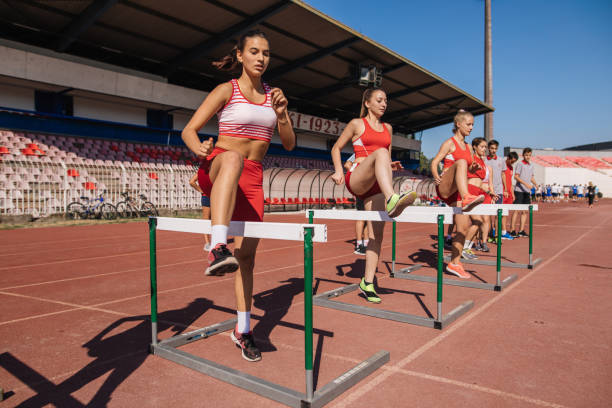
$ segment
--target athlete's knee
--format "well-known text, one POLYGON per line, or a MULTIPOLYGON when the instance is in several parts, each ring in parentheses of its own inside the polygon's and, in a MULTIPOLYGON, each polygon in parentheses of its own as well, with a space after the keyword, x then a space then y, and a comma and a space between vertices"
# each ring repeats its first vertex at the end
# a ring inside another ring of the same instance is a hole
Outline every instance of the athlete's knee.
POLYGON ((466 160, 461 158, 455 161, 456 166, 462 168, 467 168, 467 164, 468 165, 466 160))
POLYGON ((377 157, 389 159, 390 161, 390 157, 389 150, 381 147, 381 148, 376 149, 372 154, 375 154, 377 157))
POLYGON ((237 249, 234 251, 234 255, 238 261, 242 268, 246 268, 251 269, 254 267, 254 263, 255 257, 253 252, 237 249))

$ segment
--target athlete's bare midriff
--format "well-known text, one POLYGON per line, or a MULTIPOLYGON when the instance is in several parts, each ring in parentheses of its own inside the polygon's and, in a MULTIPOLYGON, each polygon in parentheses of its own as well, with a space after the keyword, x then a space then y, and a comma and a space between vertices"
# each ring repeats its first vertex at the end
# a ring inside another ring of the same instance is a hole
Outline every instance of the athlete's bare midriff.
POLYGON ((245 159, 261 162, 265 156, 269 146, 268 141, 220 135, 216 144, 215 147, 240 153, 245 159))

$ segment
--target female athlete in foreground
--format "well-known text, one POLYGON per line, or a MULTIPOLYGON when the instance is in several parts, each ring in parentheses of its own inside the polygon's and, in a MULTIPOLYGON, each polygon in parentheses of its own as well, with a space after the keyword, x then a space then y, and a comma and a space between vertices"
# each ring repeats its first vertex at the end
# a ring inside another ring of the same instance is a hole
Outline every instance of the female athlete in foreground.
MULTIPOLYGON (((377 88, 366 89, 363 95, 360 117, 350 121, 333 147, 331 152, 335 170, 332 178, 337 185, 345 182, 348 189, 352 194, 364 201, 366 210, 385 210, 390 217, 396 217, 408 206, 412 204, 418 195, 412 191, 401 194, 394 194, 392 183, 392 171, 402 169, 401 162, 391 162, 392 129, 391 125, 382 122, 381 118, 387 108, 387 97, 384 90, 377 88), (355 154, 355 161, 345 176, 343 172, 340 151, 351 140, 355 154)), ((383 236, 384 222, 368 222, 369 241, 366 251, 365 275, 360 282, 359 288, 368 301, 376 303, 382 302, 375 290, 373 282, 379 259, 383 236)))
MULTIPOLYGON (((474 161, 471 147, 465 142, 465 138, 471 133, 474 123, 473 115, 461 109, 454 117, 454 135, 442 144, 438 153, 431 161, 431 171, 435 182, 438 196, 450 206, 462 207, 463 211, 468 211, 484 201, 484 195, 474 195, 469 193, 467 174, 469 168, 473 172, 481 167, 474 161), (438 172, 438 164, 444 159, 444 169, 441 176, 438 172)), ((460 260, 469 224, 469 216, 461 214, 454 217, 454 221, 456 228, 456 233, 452 243, 452 260, 447 266, 447 271, 465 279, 472 277, 462 267, 460 260)))
POLYGON ((241 63, 243 72, 240 77, 217 86, 206 98, 182 132, 182 139, 196 155, 203 158, 198 174, 198 182, 203 192, 210 197, 212 229, 207 275, 216 275, 237 271, 235 282, 238 323, 230 337, 242 351, 242 356, 249 361, 261 360, 261 354, 254 342, 250 329, 250 312, 252 300, 254 259, 259 239, 235 237, 235 257, 227 247, 227 233, 230 220, 247 221, 263 221, 264 206, 262 162, 276 127, 286 150, 292 150, 295 145, 295 136, 287 112, 287 100, 280 89, 270 87, 261 79, 270 61, 270 50, 268 40, 262 31, 250 31, 243 35, 231 53, 215 64, 221 70, 231 70, 241 63), (214 114, 218 114, 219 126, 219 138, 214 147, 212 138, 200 143, 197 133, 211 118, 214 114))

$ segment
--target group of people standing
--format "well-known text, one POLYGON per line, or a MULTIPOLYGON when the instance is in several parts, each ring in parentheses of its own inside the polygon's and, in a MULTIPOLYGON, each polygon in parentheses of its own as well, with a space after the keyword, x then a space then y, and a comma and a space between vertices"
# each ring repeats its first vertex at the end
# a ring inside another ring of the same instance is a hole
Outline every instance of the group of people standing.
POLYGON ((532 198, 533 199, 538 202, 547 202, 556 203, 574 201, 572 202, 584 201, 588 202, 589 207, 592 207, 594 201, 598 195, 599 191, 598 187, 591 182, 587 184, 560 185, 556 183, 540 186, 537 189, 533 188, 531 192, 532 198))

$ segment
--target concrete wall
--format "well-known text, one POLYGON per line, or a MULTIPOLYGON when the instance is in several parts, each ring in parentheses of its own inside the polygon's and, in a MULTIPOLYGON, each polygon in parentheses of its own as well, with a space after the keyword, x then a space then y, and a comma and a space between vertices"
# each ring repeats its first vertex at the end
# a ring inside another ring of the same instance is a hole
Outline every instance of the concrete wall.
POLYGON ((26 88, 5 84, 0 84, 0 106, 28 110, 34 110, 35 108, 34 89, 26 88))
POLYGON ((121 105, 111 102, 75 96, 73 99, 73 104, 74 116, 79 117, 109 121, 145 126, 147 125, 146 116, 146 109, 141 107, 131 106, 124 104, 121 105))
POLYGON ((152 79, 134 74, 121 72, 106 67, 102 68, 99 63, 91 62, 83 59, 79 62, 68 60, 62 55, 47 50, 43 51, 31 47, 27 50, 10 47, 6 41, 0 47, 0 75, 83 90, 169 106, 191 109, 196 109, 206 96, 206 92, 182 87, 166 83, 161 80, 152 79))
POLYGON ((606 174, 604 174, 584 168, 567 168, 545 167, 535 164, 535 177, 537 182, 543 184, 551 184, 556 183, 560 185, 587 184, 591 182, 599 187, 600 191, 605 197, 612 197, 612 177, 606 174))
MULTIPOLYGON (((569 156, 577 156, 602 158, 603 157, 612 157, 612 151, 577 151, 555 150, 551 150, 533 149, 533 155, 536 156, 540 155, 549 156, 558 156, 562 157, 569 156)), ((521 158, 523 148, 510 148, 511 151, 515 151, 521 158)))

